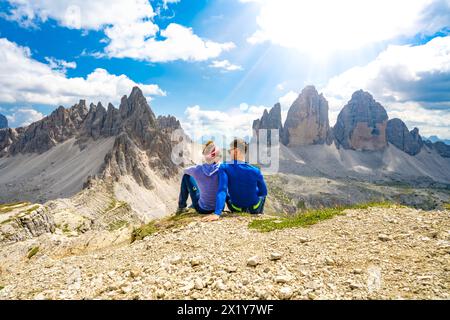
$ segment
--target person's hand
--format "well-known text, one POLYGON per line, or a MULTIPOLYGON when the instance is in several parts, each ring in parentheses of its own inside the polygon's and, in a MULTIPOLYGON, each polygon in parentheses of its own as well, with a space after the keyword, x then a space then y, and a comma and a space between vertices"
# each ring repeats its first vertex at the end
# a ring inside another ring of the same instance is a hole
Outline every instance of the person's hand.
POLYGON ((211 222, 218 221, 220 218, 220 216, 215 214, 210 214, 212 215, 209 215, 203 218, 202 221, 207 222, 211 222))

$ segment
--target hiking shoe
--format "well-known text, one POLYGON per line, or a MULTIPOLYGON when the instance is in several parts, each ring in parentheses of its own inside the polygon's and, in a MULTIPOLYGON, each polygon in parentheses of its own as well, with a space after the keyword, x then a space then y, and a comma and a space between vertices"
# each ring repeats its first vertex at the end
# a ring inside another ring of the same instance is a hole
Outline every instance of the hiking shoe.
POLYGON ((180 215, 187 212, 189 210, 186 208, 178 208, 176 212, 176 215, 180 215))

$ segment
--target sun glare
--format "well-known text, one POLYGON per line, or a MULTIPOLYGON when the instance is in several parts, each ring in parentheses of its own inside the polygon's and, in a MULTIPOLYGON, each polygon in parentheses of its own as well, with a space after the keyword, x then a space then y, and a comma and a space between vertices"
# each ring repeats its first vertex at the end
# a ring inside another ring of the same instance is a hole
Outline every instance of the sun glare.
POLYGON ((415 34, 417 26, 420 22, 423 10, 430 4, 430 0, 344 0, 340 1, 330 0, 316 0, 312 1, 300 0, 268 0, 261 3, 261 10, 257 20, 259 28, 248 40, 253 43, 258 43, 268 41, 286 47, 295 48, 308 53, 321 56, 340 50, 348 50, 357 49, 376 42, 387 40, 400 36, 411 36, 415 34))

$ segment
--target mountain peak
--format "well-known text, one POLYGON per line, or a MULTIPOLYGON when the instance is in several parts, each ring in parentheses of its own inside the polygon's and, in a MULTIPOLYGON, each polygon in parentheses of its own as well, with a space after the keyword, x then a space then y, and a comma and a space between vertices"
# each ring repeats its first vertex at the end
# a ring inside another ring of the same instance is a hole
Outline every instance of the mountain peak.
POLYGON ((135 86, 136 87, 133 87, 132 91, 129 97, 129 99, 137 99, 144 98, 144 95, 142 91, 139 87, 135 86))
POLYGON ((351 99, 339 114, 334 132, 337 143, 347 149, 372 151, 384 149, 387 145, 386 133, 386 129, 388 118, 387 112, 383 106, 375 100, 371 94, 362 90, 354 92, 351 99))
POLYGON ((313 85, 307 85, 302 91, 300 95, 316 95, 318 96, 319 94, 315 86, 313 85))
POLYGON ((328 102, 321 94, 320 96, 314 85, 311 85, 304 88, 301 93, 289 109, 283 132, 283 143, 288 146, 299 146, 317 144, 323 144, 329 141, 330 131, 328 113, 328 102))
POLYGON ((401 120, 397 118, 393 118, 387 122, 386 133, 387 139, 389 143, 390 143, 399 149, 413 156, 419 153, 423 147, 423 143, 422 139, 419 134, 419 129, 415 128, 411 131, 409 131, 405 123, 401 120))
POLYGON ((373 96, 368 92, 361 89, 357 91, 355 91, 352 95, 351 101, 352 100, 362 100, 371 101, 375 101, 373 96))

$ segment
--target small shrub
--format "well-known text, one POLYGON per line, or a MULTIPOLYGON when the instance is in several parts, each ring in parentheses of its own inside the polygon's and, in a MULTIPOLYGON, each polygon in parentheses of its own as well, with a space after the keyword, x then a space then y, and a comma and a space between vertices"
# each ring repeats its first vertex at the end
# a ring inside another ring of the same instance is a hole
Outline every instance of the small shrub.
POLYGON ((39 247, 37 246, 35 247, 33 247, 29 249, 27 256, 28 259, 30 259, 34 256, 39 252, 39 247))
POLYGON ((131 237, 131 242, 142 240, 146 237, 157 232, 158 230, 153 221, 149 223, 133 230, 131 237))

